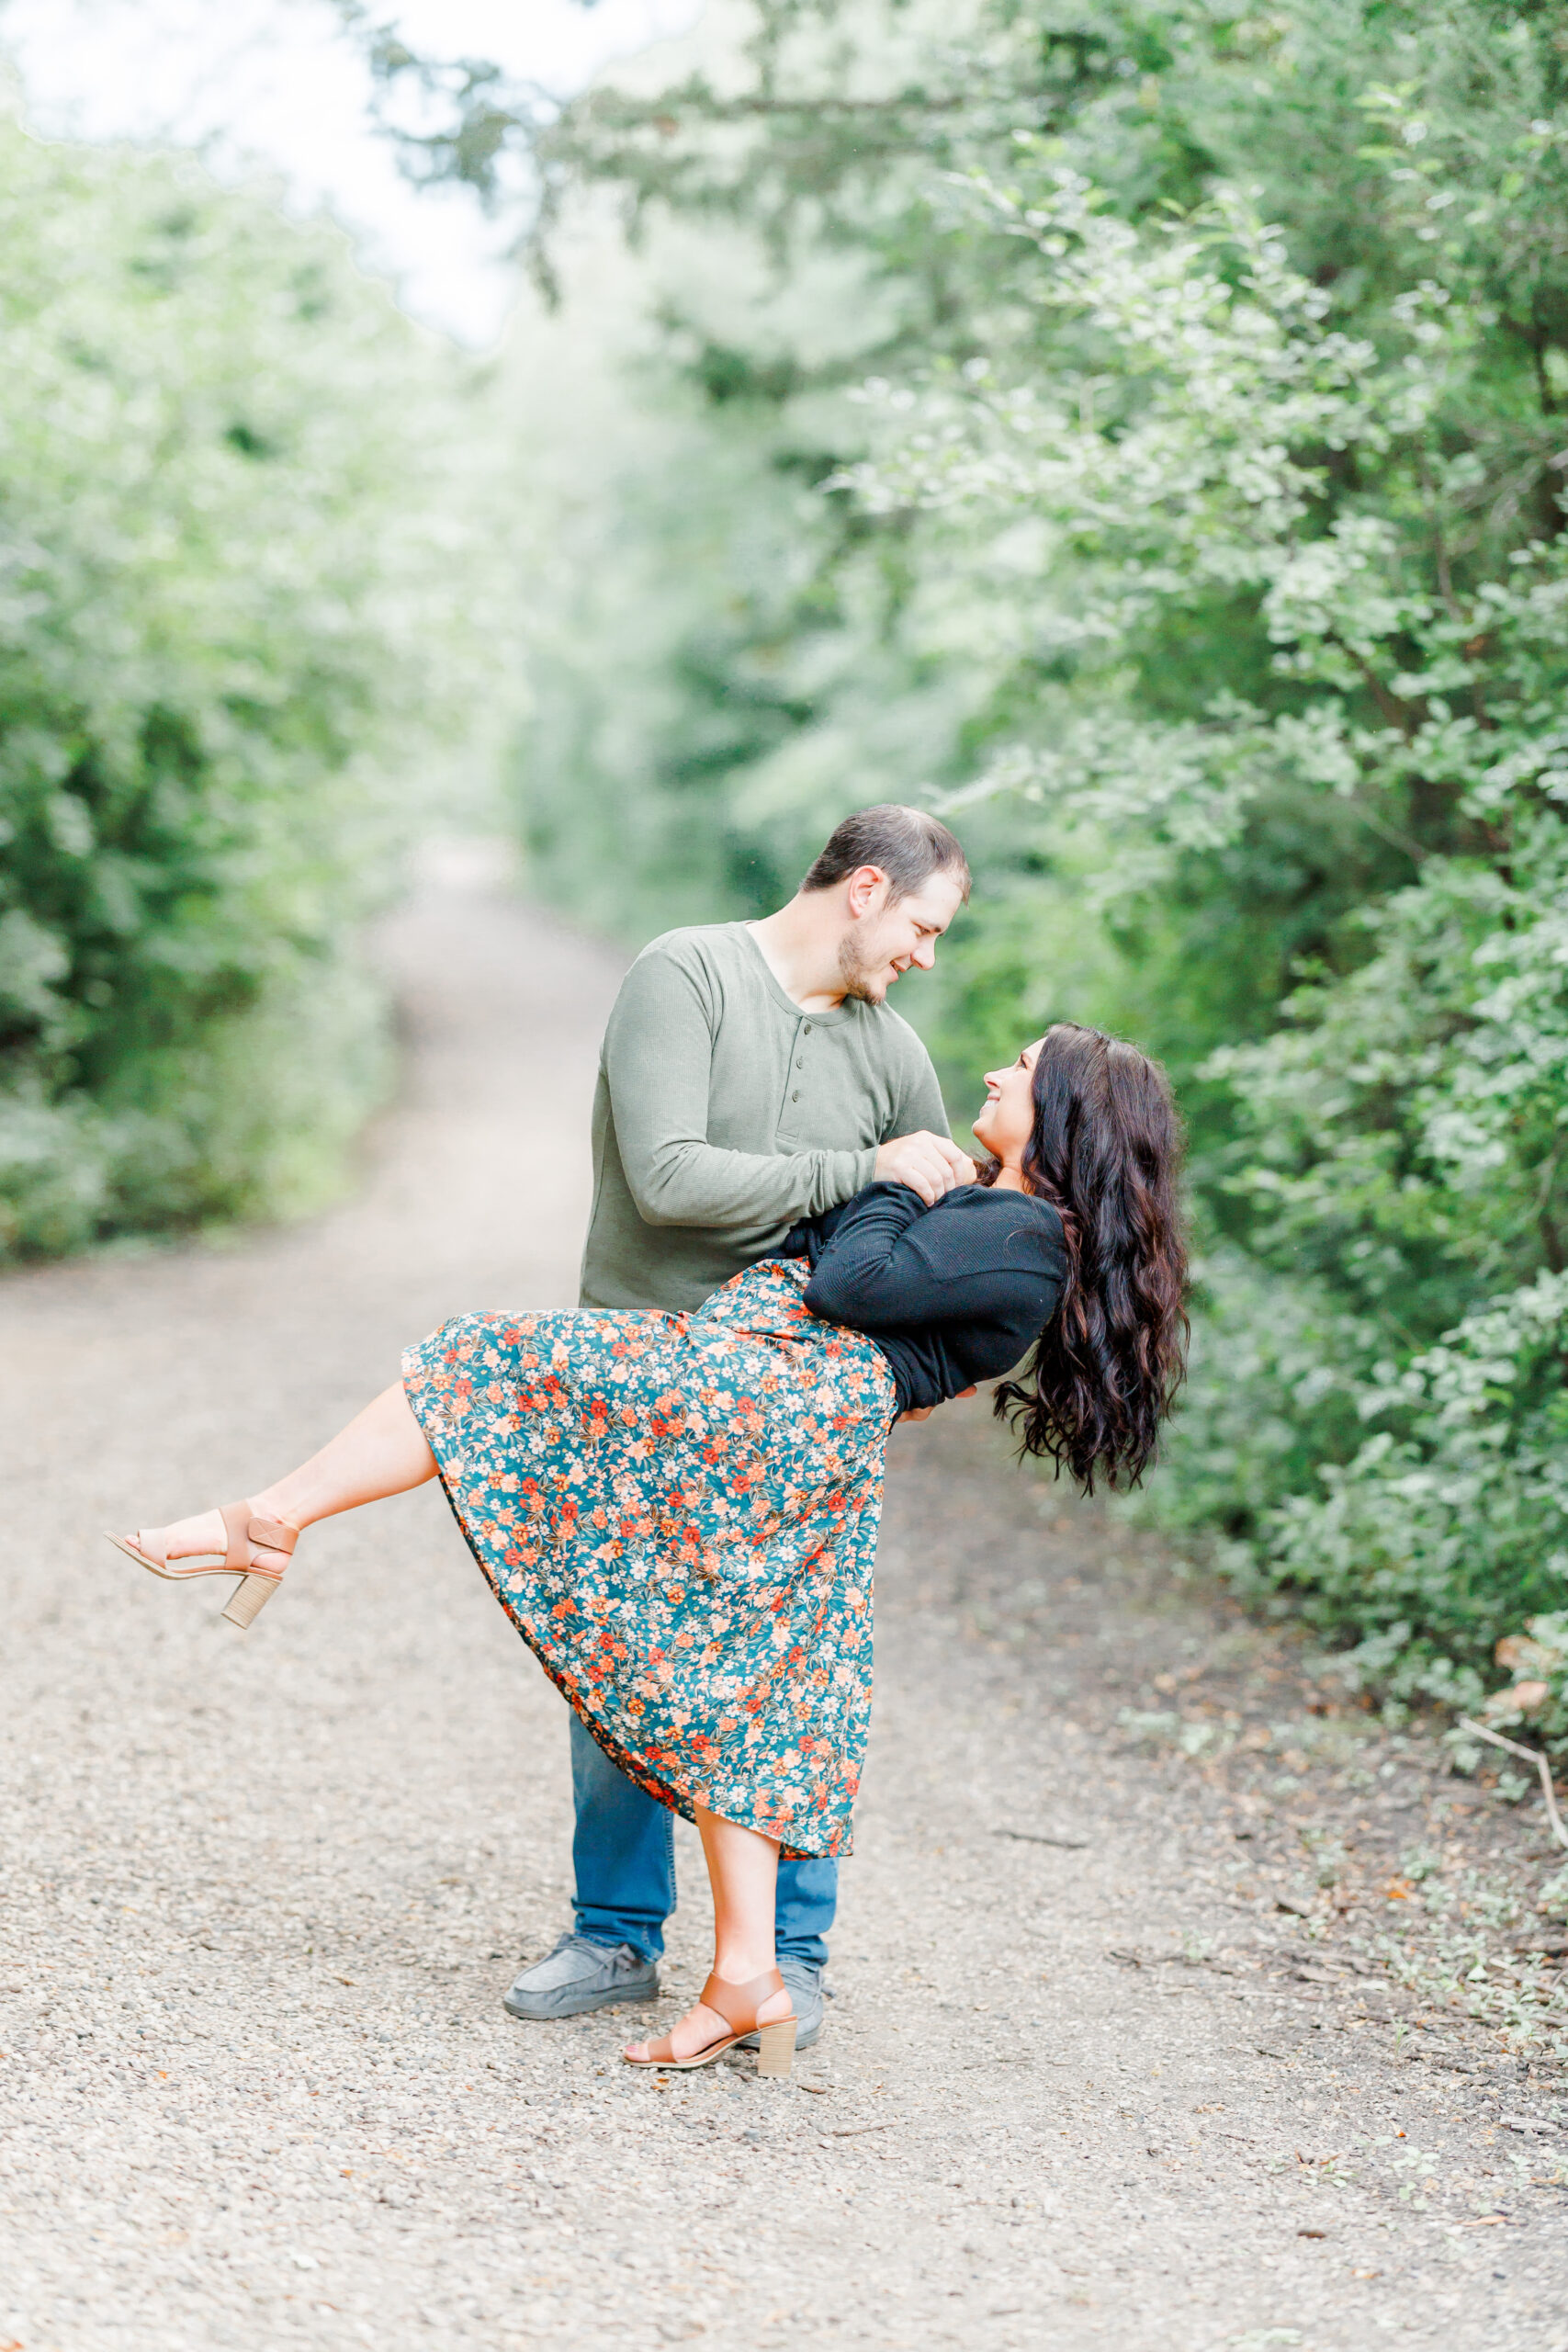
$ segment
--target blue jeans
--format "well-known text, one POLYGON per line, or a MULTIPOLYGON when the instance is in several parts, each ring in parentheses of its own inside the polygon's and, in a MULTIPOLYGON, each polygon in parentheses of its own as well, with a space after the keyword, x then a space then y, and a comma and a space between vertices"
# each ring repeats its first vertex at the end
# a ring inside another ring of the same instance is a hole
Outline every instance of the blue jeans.
MULTIPOLYGON (((663 1925, 677 1905, 672 1811, 641 1791, 615 1766, 572 1712, 570 1718, 570 1746, 576 1823, 573 1844, 576 1932, 606 1947, 627 1943, 646 1960, 656 1961, 663 1951, 663 1925)), ((838 1864, 827 1858, 780 1860, 778 1872, 775 1921, 775 1951, 820 1968, 829 1956, 826 1938, 835 1917, 838 1864)))

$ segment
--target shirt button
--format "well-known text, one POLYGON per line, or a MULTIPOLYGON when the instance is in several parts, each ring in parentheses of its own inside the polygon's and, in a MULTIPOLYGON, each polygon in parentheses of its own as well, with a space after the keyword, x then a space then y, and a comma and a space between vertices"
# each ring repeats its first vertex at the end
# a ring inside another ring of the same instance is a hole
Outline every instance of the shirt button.
POLYGON ((799 1100, 799 1091, 796 1090, 792 1092, 791 1101, 797 1102, 799 1100))
POLYGON ((811 1033, 812 1024, 808 1022, 803 1023, 803 1034, 807 1035, 811 1033))

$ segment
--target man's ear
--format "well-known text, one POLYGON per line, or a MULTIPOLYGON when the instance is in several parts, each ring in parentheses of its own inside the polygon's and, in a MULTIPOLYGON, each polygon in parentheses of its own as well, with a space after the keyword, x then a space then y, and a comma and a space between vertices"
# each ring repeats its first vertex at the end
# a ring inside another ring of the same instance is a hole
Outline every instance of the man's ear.
POLYGON ((852 918, 858 920, 865 915, 876 900, 879 890, 885 890, 888 878, 882 869, 868 865, 859 868, 847 878, 847 902, 852 918))

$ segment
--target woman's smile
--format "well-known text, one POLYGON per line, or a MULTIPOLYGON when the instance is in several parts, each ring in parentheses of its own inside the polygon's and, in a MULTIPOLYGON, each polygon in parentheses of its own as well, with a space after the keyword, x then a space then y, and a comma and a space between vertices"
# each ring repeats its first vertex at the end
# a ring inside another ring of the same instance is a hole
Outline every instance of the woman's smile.
POLYGON ((1038 1039, 1025 1046, 1012 1064, 984 1074, 987 1100, 973 1124, 972 1132, 984 1148, 1006 1168, 1017 1168, 1032 1133, 1034 1116, 1032 1076, 1043 1041, 1038 1039))

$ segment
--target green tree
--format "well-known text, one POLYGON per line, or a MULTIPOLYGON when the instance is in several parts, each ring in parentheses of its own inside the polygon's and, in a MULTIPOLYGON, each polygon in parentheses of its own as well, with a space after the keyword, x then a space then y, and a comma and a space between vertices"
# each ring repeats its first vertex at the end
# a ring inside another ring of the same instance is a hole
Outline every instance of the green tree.
POLYGON ((301 1209, 335 1184, 344 1145, 387 1081, 380 999, 355 955, 358 928, 392 888, 412 809, 489 752, 472 714, 497 704, 505 570, 481 527, 487 455, 496 447, 483 381, 360 275, 340 232, 289 223, 262 195, 224 193, 191 161, 41 143, 0 119, 0 1253, 65 1250, 107 1231, 301 1209))
POLYGON ((763 911, 793 888, 825 831, 847 806, 907 789, 911 761, 958 776, 957 736, 977 688, 921 642, 929 589, 904 563, 900 532, 870 527, 850 497, 821 495, 822 480, 865 442, 865 423, 847 394, 862 369, 869 306, 860 277, 820 262, 773 288, 735 232, 705 223, 698 232, 652 236, 635 261, 619 253, 617 232, 565 242, 557 256, 566 300, 556 314, 530 311, 513 339, 505 371, 510 409, 535 461, 528 673, 533 707, 517 752, 520 805, 536 880, 550 899, 633 940, 678 921, 763 911), (725 346, 720 333, 745 321, 747 343, 725 346), (790 359, 773 373, 766 354, 774 336, 790 359))

